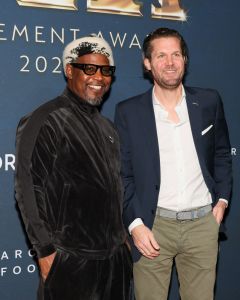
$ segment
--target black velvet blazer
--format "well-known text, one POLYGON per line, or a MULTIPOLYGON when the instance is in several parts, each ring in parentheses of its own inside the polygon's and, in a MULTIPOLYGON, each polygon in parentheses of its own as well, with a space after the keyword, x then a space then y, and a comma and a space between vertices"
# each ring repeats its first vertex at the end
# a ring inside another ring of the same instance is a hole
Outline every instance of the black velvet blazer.
POLYGON ((51 254, 58 248, 76 252, 91 258, 103 258, 110 255, 114 249, 125 241, 125 233, 122 221, 122 188, 120 176, 119 147, 119 139, 111 122, 99 114, 97 107, 89 105, 66 88, 62 95, 40 107, 32 113, 21 120, 17 130, 16 169, 15 183, 16 197, 25 225, 28 236, 40 258, 51 254))

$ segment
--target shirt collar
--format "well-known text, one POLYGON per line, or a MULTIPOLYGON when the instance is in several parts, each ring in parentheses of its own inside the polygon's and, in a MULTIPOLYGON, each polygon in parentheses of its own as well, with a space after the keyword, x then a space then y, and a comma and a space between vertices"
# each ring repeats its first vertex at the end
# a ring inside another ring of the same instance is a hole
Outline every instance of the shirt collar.
MULTIPOLYGON (((152 92, 153 105, 159 105, 162 109, 166 110, 165 109, 161 103, 159 102, 155 94, 155 87, 153 87, 152 92)), ((185 90, 183 84, 182 86, 182 94, 181 98, 176 107, 182 106, 184 101, 186 101, 185 98, 186 100, 186 95, 185 90)))
MULTIPOLYGON (((182 95, 180 100, 176 106, 175 109, 179 116, 180 120, 180 124, 185 123, 189 118, 188 119, 188 114, 186 100, 186 95, 185 90, 183 84, 182 86, 182 95)), ((156 109, 158 110, 160 119, 165 120, 167 120, 168 113, 164 107, 158 100, 155 94, 155 89, 153 86, 152 94, 152 98, 154 110, 156 111, 156 109)))

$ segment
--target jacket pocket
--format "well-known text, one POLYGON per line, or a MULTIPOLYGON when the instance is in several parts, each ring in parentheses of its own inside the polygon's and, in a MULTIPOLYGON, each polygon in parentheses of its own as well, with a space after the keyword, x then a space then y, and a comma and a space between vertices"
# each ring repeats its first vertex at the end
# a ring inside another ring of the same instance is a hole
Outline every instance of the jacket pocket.
POLYGON ((59 208, 59 212, 57 222, 57 231, 61 229, 64 223, 65 219, 65 215, 66 209, 69 193, 70 188, 70 184, 68 183, 64 183, 64 184, 61 197, 59 208))
POLYGON ((56 254, 52 263, 51 267, 47 276, 44 282, 44 284, 45 286, 49 284, 55 273, 57 269, 58 264, 59 264, 61 253, 61 251, 57 249, 56 252, 56 254))

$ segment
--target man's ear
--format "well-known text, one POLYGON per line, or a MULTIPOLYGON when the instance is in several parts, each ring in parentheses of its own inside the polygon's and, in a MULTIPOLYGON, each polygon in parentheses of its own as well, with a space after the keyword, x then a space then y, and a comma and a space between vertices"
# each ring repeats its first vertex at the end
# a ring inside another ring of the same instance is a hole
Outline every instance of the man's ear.
POLYGON ((188 61, 188 60, 187 56, 184 56, 184 64, 187 65, 188 61))
POLYGON ((68 79, 72 79, 73 74, 72 73, 73 68, 72 67, 70 64, 66 64, 65 70, 66 72, 66 76, 68 79))
POLYGON ((151 66, 150 62, 148 58, 144 58, 143 62, 144 64, 144 66, 147 71, 151 71, 151 66))

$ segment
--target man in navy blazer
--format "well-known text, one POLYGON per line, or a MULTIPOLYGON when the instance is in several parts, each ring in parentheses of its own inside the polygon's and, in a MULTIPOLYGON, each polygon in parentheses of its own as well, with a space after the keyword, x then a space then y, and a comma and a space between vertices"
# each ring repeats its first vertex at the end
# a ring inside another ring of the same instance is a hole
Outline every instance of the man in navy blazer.
POLYGON ((166 28, 159 28, 145 38, 143 45, 144 66, 154 82, 153 88, 145 93, 119 103, 116 109, 115 122, 120 134, 122 162, 122 176, 125 189, 123 211, 124 223, 130 234, 134 267, 135 300, 167 300, 173 260, 176 265, 180 287, 181 300, 209 300, 213 299, 218 246, 218 231, 226 208, 230 199, 232 180, 230 143, 222 103, 219 95, 215 90, 185 87, 182 83, 188 59, 187 46, 183 38, 177 31, 166 28))

